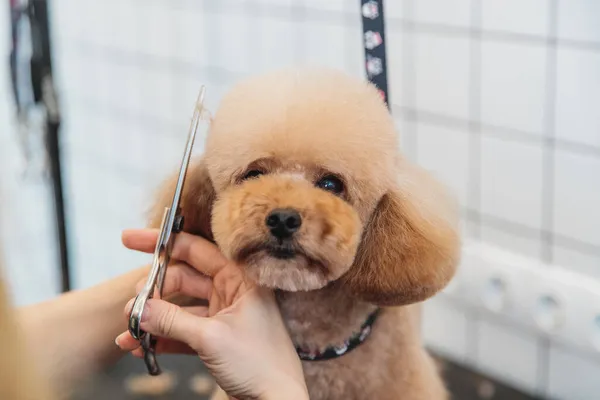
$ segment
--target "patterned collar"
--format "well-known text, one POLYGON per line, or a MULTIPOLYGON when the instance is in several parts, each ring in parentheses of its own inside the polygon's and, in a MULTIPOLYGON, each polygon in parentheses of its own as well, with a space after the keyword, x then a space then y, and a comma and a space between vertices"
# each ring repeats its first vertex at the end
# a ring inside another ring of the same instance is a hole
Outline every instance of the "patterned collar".
POLYGON ((367 340, 372 330, 372 327, 380 312, 380 308, 371 313, 361 327, 359 331, 351 336, 340 345, 336 346, 330 346, 322 351, 312 351, 296 346, 296 350, 300 359, 304 361, 321 361, 336 358, 348 353, 367 340))

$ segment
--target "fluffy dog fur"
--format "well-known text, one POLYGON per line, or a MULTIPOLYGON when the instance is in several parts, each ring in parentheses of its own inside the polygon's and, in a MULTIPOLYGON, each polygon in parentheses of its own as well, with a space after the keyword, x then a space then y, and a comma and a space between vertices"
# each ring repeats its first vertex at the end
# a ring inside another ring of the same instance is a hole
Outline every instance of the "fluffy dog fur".
MULTIPOLYGON (((262 285, 277 289, 279 305, 294 343, 313 349, 322 349, 342 342, 355 332, 376 307, 386 307, 375 324, 368 340, 353 351, 334 360, 302 363, 311 399, 445 399, 447 395, 437 371, 420 340, 418 303, 432 296, 446 285, 453 275, 459 256, 459 241, 453 204, 443 188, 425 172, 408 162, 399 152, 399 140, 393 120, 375 88, 363 81, 332 70, 304 69, 280 71, 249 79, 237 85, 223 100, 212 121, 203 158, 191 165, 182 202, 186 231, 201 235, 216 242, 225 255, 245 266, 248 277, 262 285), (303 221, 290 246, 294 257, 276 257, 270 250, 274 242, 265 223, 268 213, 277 208, 294 209, 300 213, 303 221), (333 175, 344 184, 343 192, 334 193, 315 186, 316 181, 333 175)), ((175 179, 171 179, 163 188, 151 224, 156 227, 172 193, 175 179)))

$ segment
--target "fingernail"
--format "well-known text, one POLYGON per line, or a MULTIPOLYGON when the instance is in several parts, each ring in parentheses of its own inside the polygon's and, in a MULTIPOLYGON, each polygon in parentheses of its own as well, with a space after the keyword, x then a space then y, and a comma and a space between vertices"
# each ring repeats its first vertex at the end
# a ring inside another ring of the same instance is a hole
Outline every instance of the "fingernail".
POLYGON ((115 345, 119 348, 120 348, 119 341, 119 337, 116 337, 115 340, 115 345))
POLYGON ((126 308, 126 314, 129 316, 131 314, 133 306, 135 299, 134 297, 133 299, 129 300, 127 304, 126 305, 125 310, 126 308))
POLYGON ((150 304, 152 300, 148 300, 144 306, 143 312, 142 313, 140 322, 142 323, 147 321, 149 319, 150 309, 150 304))

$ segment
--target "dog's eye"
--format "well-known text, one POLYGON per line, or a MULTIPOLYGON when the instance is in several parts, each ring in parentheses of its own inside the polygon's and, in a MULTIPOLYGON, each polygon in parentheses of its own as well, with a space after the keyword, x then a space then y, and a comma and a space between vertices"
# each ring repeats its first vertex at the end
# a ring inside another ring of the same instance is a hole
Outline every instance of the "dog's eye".
POLYGON ((255 178, 261 175, 263 175, 263 172, 259 170, 250 170, 243 175, 242 180, 245 180, 255 178))
POLYGON ((340 195, 344 190, 344 185, 342 181, 338 178, 332 175, 328 175, 320 179, 316 184, 316 186, 322 189, 330 192, 336 195, 340 195))

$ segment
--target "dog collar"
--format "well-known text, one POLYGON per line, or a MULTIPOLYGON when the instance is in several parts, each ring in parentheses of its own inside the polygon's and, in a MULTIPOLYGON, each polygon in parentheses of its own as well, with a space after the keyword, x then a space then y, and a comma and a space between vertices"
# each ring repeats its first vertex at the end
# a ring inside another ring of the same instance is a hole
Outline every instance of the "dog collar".
POLYGON ((322 351, 314 351, 296 346, 296 350, 300 359, 304 361, 321 361, 336 358, 348 353, 366 341, 372 331, 372 327, 378 316, 381 309, 378 309, 371 313, 361 327, 359 331, 351 336, 340 345, 327 347, 322 351))

